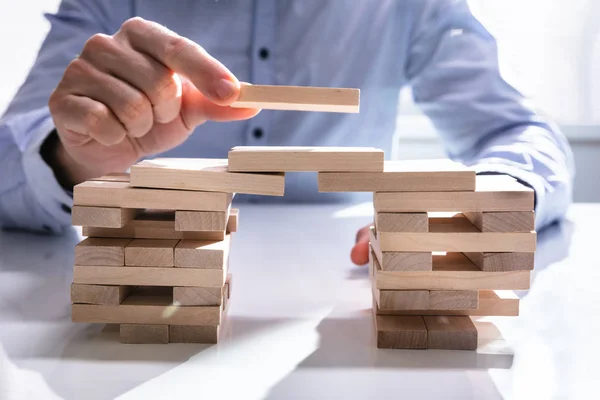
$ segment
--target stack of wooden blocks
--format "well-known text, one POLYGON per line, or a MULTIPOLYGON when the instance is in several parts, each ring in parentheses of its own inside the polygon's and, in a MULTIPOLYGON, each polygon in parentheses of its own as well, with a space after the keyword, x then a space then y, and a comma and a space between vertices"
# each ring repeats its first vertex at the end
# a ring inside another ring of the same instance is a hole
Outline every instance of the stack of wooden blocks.
POLYGON ((144 162, 132 168, 132 174, 114 174, 80 184, 74 190, 73 224, 81 227, 85 238, 75 248, 74 282, 71 289, 72 319, 76 322, 120 324, 120 340, 124 343, 214 343, 218 341, 220 329, 232 287, 231 276, 227 273, 232 234, 238 229, 238 210, 230 208, 233 194, 225 190, 199 191, 195 188, 190 190, 168 190, 170 181, 152 178, 151 162, 144 162))

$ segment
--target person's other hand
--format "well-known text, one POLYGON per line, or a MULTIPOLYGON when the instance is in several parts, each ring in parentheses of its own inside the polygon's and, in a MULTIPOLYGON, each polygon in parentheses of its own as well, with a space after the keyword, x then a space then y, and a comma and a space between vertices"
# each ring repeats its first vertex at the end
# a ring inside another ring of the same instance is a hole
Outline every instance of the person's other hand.
POLYGON ((251 118, 260 111, 255 109, 236 109, 228 106, 239 96, 240 83, 228 69, 197 44, 156 23, 138 18, 134 18, 125 22, 117 33, 111 36, 96 34, 87 41, 80 55, 70 63, 49 99, 49 107, 60 140, 55 154, 60 166, 73 184, 111 172, 124 171, 144 156, 159 153, 175 147, 184 142, 195 127, 207 121, 231 121, 251 118))
POLYGON ((366 226, 362 228, 357 232, 356 237, 355 244, 351 251, 351 259, 353 263, 360 266, 368 263, 369 259, 369 230, 372 224, 366 226))

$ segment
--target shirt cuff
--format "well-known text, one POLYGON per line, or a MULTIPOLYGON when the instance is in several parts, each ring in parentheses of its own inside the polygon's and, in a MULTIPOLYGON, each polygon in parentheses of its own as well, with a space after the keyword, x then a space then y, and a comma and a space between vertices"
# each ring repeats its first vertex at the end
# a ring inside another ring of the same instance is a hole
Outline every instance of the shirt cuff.
POLYGON ((52 118, 49 114, 36 128, 23 151, 22 161, 22 165, 28 184, 42 208, 47 213, 62 226, 71 225, 71 209, 73 205, 73 199, 72 194, 64 190, 57 180, 52 169, 46 163, 43 159, 40 153, 40 148, 44 141, 55 128, 52 118))

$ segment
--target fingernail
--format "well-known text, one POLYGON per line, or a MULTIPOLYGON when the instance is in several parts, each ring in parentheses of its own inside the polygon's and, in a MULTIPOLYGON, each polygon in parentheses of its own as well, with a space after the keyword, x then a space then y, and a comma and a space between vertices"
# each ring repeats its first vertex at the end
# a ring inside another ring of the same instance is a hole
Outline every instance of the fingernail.
POLYGON ((227 100, 236 92, 237 88, 235 84, 229 80, 224 79, 220 79, 220 80, 216 82, 215 89, 216 95, 222 100, 227 100))

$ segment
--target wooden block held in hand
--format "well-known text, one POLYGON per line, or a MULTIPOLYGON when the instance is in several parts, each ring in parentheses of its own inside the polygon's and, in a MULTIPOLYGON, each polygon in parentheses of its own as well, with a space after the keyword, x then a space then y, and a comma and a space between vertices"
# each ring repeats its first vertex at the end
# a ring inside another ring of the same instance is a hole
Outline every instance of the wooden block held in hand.
POLYGON ((89 285, 72 283, 71 288, 71 302, 74 303, 88 304, 107 305, 119 305, 131 292, 132 286, 127 286, 89 285))
POLYGON ((204 191, 213 192, 238 193, 261 195, 284 196, 285 178, 283 173, 270 173, 266 174, 248 173, 232 173, 228 171, 228 159, 161 158, 149 160, 144 160, 131 167, 131 187, 137 187, 204 191))
POLYGON ((340 171, 383 171, 384 154, 382 150, 368 147, 304 147, 282 146, 242 146, 232 148, 229 152, 229 171, 238 172, 289 172, 340 171))
POLYGON ((227 227, 227 222, 229 218, 229 212, 217 212, 195 211, 175 211, 175 231, 225 231, 227 227))
POLYGON ((429 228, 429 219, 427 213, 376 213, 376 226, 378 232, 428 232, 429 228))
POLYGON ((339 88, 296 86, 256 85, 242 84, 238 99, 230 106, 236 108, 251 108, 281 110, 325 112, 358 113, 360 105, 360 90, 351 88, 339 88))
POLYGON ((174 252, 175 246, 180 242, 177 240, 146 239, 135 239, 129 243, 125 249, 125 265, 136 267, 174 267, 174 252))
POLYGON ((465 256, 469 258, 481 271, 488 272, 519 271, 517 270, 533 270, 535 257, 533 252, 512 253, 510 252, 497 253, 487 252, 464 252, 465 256))
POLYGON ((462 310, 477 309, 479 305, 479 298, 478 291, 474 290, 435 290, 429 292, 429 309, 436 310, 462 310))
POLYGON ((482 232, 529 232, 535 230, 535 220, 534 211, 514 211, 512 212, 467 212, 463 213, 466 218, 482 232))
POLYGON ((223 269, 227 262, 231 244, 231 236, 227 235, 223 241, 204 241, 182 240, 175 248, 175 267, 191 268, 214 269, 223 269))
POLYGON ((433 349, 464 350, 473 350, 477 349, 477 330, 470 317, 466 316, 424 316, 423 318, 427 328, 428 348, 433 349))
POLYGON ((132 209, 101 207, 79 206, 72 206, 72 225, 77 226, 89 226, 109 228, 120 228, 124 226, 135 218, 136 210, 132 209))
POLYGON ((459 191, 475 191, 475 171, 445 158, 438 160, 399 160, 385 161, 383 172, 322 172, 318 174, 318 186, 320 192, 436 192, 459 191))
POLYGON ((392 316, 374 315, 377 338, 377 347, 391 349, 427 349, 427 330, 422 316, 392 316))
POLYGON ((132 239, 120 239, 104 238, 88 237, 75 246, 75 264, 80 265, 95 265, 118 266, 124 265, 125 255, 125 247, 132 239))
POLYGON ((138 324, 120 324, 120 342, 126 344, 165 344, 169 343, 169 325, 138 324))

